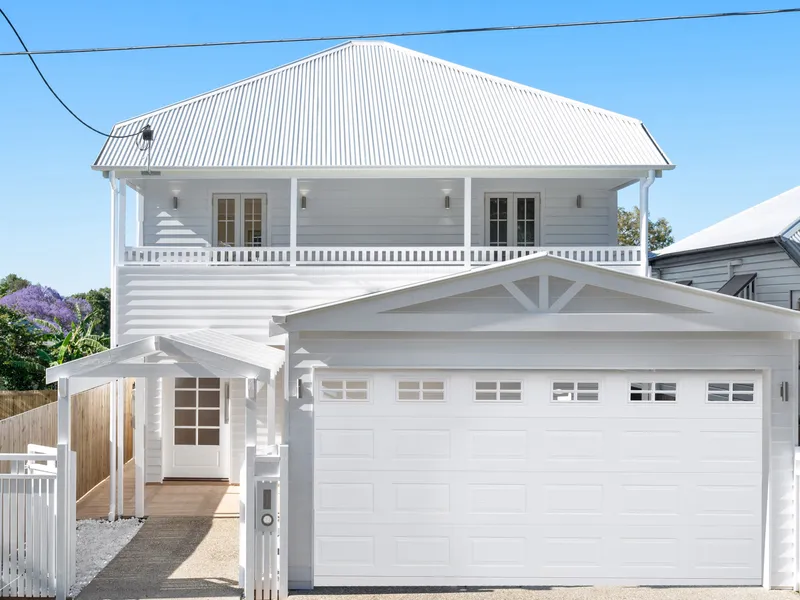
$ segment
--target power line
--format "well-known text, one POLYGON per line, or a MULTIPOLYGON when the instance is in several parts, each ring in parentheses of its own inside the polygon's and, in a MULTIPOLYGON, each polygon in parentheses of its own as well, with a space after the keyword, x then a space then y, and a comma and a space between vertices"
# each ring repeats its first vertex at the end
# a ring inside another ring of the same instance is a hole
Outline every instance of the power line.
POLYGON ((732 12, 621 19, 537 24, 498 26, 381 33, 267 39, 147 45, 40 50, 32 51, 0 52, 0 57, 11 56, 20 56, 115 52, 150 50, 253 45, 333 41, 360 40, 386 38, 415 37, 458 34, 531 30, 599 26, 691 20, 757 16, 796 13, 800 13, 800 7, 790 8, 732 12))
POLYGON ((138 136, 142 133, 143 129, 132 134, 124 135, 113 135, 102 131, 90 125, 82 119, 63 101, 50 84, 42 72, 39 67, 16 28, 1 7, 0 13, 4 18, 13 31, 35 69, 47 88, 60 104, 78 121, 83 125, 92 131, 108 138, 128 138, 138 136))

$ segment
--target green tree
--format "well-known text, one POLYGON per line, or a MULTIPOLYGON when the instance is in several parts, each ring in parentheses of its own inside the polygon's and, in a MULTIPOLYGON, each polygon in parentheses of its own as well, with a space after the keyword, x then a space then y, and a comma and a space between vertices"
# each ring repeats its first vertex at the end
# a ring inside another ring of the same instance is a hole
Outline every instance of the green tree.
POLYGON ((48 366, 55 366, 109 349, 109 337, 95 332, 96 326, 90 315, 68 329, 61 328, 47 332, 43 335, 44 342, 38 350, 39 359, 48 366))
POLYGON ((44 342, 44 334, 36 327, 19 314, 5 307, 0 306, 0 389, 13 390, 22 390, 43 389, 45 385, 45 370, 46 366, 39 352, 44 342))
MULTIPOLYGON (((639 246, 640 234, 639 228, 640 222, 640 213, 638 207, 634 207, 630 210, 618 207, 618 243, 622 246, 639 246)), ((671 224, 662 216, 657 221, 649 220, 648 225, 648 236, 649 250, 654 251, 670 245, 674 242, 671 224)))
POLYGON ((85 299, 89 303, 91 310, 89 316, 90 320, 94 322, 95 326, 94 332, 100 335, 106 336, 110 336, 110 289, 106 287, 89 291, 85 293, 77 294, 73 297, 85 299))
POLYGON ((13 273, 12 273, 0 280, 0 297, 10 294, 31 285, 30 281, 19 276, 13 273))

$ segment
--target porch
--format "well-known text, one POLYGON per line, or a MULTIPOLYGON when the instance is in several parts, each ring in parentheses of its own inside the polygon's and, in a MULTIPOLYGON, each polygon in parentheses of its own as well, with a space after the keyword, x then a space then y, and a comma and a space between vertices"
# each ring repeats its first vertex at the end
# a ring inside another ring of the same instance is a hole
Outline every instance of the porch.
MULTIPOLYGON (((145 517, 239 517, 240 486, 224 482, 186 480, 146 484, 144 490, 145 517)), ((107 519, 109 513, 110 479, 106 479, 77 502, 76 519, 107 519)), ((125 466, 123 474, 123 503, 121 517, 135 517, 135 461, 129 461, 125 466)))

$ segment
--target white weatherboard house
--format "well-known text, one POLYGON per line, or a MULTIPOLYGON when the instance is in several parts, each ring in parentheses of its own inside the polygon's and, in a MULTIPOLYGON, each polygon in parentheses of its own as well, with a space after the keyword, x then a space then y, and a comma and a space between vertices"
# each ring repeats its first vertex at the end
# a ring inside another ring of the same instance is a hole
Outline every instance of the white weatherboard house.
POLYGON ((270 472, 280 479, 278 589, 333 585, 524 585, 623 584, 796 586, 798 555, 793 460, 796 443, 799 315, 788 310, 648 278, 647 249, 617 247, 617 190, 638 184, 645 215, 649 186, 672 165, 641 122, 382 42, 344 45, 116 125, 114 135, 134 134, 149 124, 152 143, 110 138, 94 164, 110 180, 113 222, 112 350, 49 371, 65 393, 111 378, 136 377, 136 511, 145 514, 143 484, 175 478, 226 478, 241 485, 241 578, 248 597, 275 583, 275 547, 259 537, 265 499, 260 475, 270 472), (126 189, 136 193, 137 239, 125 240, 126 189))

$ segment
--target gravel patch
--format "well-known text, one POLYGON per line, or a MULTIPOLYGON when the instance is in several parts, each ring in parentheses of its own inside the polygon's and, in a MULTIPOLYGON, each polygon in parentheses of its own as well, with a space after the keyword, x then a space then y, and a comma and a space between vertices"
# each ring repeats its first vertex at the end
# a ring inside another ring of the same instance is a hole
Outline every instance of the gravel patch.
POLYGON ((102 520, 81 520, 77 522, 76 551, 76 580, 70 591, 70 596, 75 597, 134 537, 142 525, 142 520, 134 518, 114 521, 102 520))

